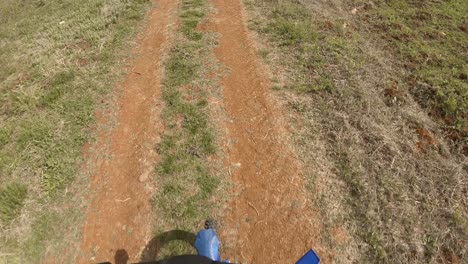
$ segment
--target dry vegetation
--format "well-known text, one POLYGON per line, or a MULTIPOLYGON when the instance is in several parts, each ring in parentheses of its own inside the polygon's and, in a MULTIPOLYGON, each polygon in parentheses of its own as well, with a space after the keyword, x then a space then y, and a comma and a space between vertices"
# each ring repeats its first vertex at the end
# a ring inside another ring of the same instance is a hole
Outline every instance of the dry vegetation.
POLYGON ((61 241, 66 234, 64 230, 76 230, 81 214, 80 202, 87 185, 78 177, 82 146, 93 137, 88 128, 93 123, 96 103, 110 91, 124 67, 118 65, 128 52, 130 45, 125 40, 134 34, 137 22, 143 20, 149 1, 99 0, 74 1, 70 0, 25 0, 19 1, 5 0, 0 3, 0 263, 36 263, 41 261, 45 253, 65 255, 67 243, 61 241), (72 200, 77 191, 78 200, 72 200))
POLYGON ((276 1, 244 0, 251 18, 249 27, 258 33, 260 43, 259 52, 271 69, 277 95, 289 110, 298 153, 306 168, 312 200, 322 211, 324 222, 323 243, 329 246, 337 263, 463 263, 468 257, 468 178, 465 151, 463 146, 466 142, 466 83, 467 45, 466 24, 467 5, 460 1, 340 1, 280 0, 276 1), (416 19, 421 14, 425 19, 416 19))

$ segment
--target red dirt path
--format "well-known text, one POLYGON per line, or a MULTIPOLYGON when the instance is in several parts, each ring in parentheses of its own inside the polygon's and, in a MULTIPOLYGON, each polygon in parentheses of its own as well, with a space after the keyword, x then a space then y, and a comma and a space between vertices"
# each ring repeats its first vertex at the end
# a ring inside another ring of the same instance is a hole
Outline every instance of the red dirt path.
POLYGON ((267 75, 258 60, 245 23, 246 19, 241 0, 210 0, 217 11, 210 19, 207 28, 220 34, 219 44, 214 51, 218 60, 231 71, 223 77, 220 83, 224 86, 225 106, 232 121, 226 124, 228 131, 227 137, 231 143, 227 147, 228 158, 227 165, 240 164, 239 168, 235 170, 232 176, 241 192, 231 200, 221 228, 221 240, 224 244, 223 256, 239 260, 245 263, 294 263, 311 248, 315 249, 326 259, 326 253, 318 243, 320 235, 320 218, 313 214, 304 186, 304 181, 300 166, 289 145, 289 132, 285 129, 287 125, 282 118, 281 110, 269 95, 271 85, 267 75))
MULTIPOLYGON (((155 6, 151 12, 140 42, 133 54, 138 54, 134 65, 129 72, 120 88, 115 91, 118 96, 118 107, 115 111, 116 123, 110 132, 98 132, 97 143, 92 149, 98 150, 90 155, 89 159, 93 165, 91 181, 91 201, 86 213, 86 220, 84 228, 84 235, 81 245, 82 254, 77 258, 77 263, 84 263, 110 261, 114 262, 114 256, 118 250, 126 250, 130 261, 138 261, 138 256, 146 243, 151 231, 151 208, 150 203, 151 189, 148 185, 147 180, 151 175, 157 156, 153 149, 161 130, 160 121, 155 119, 159 116, 157 102, 160 95, 160 85, 163 74, 161 60, 168 47, 170 34, 168 28, 175 20, 178 1, 168 0, 160 0, 155 2, 155 6)), ((101 116, 98 127, 110 124, 101 116)))

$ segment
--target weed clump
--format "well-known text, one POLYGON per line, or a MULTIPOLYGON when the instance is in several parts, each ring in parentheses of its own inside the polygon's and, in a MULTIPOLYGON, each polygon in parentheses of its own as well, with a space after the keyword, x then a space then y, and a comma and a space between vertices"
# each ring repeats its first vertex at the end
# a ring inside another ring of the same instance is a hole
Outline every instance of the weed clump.
MULTIPOLYGON (((209 45, 203 33, 196 29, 206 14, 207 6, 205 0, 184 0, 180 14, 181 24, 178 35, 179 41, 171 50, 165 65, 165 77, 163 83, 162 97, 165 103, 163 114, 165 125, 165 132, 157 148, 161 158, 155 169, 162 190, 154 195, 154 204, 158 212, 159 226, 169 223, 175 228, 194 231, 200 223, 209 217, 212 206, 209 199, 221 181, 210 170, 207 159, 216 152, 214 131, 209 122, 207 103, 207 87, 204 83, 202 74, 204 63, 203 59, 208 53, 209 45)), ((185 254, 192 251, 184 244, 174 243, 164 248, 163 256, 169 255, 185 254)))
POLYGON ((0 192, 0 221, 3 225, 7 225, 19 215, 22 208, 24 204, 27 194, 27 188, 25 185, 18 183, 12 183, 4 187, 0 192))

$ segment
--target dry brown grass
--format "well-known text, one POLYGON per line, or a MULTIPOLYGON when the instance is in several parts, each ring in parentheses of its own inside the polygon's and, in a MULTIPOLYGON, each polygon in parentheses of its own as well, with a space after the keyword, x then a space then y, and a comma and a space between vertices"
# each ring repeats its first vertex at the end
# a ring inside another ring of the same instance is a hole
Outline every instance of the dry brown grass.
POLYGON ((289 109, 290 122, 294 131, 297 150, 305 166, 311 192, 311 200, 321 209, 327 234, 323 234, 323 242, 333 251, 336 263, 462 263, 467 257, 468 233, 466 221, 468 217, 468 179, 466 157, 450 148, 438 123, 431 119, 407 91, 404 84, 405 69, 401 68, 390 50, 385 49, 384 44, 359 30, 358 25, 352 24, 352 10, 346 1, 280 1, 280 9, 271 1, 245 1, 251 13, 251 27, 257 31, 263 46, 265 61, 270 65, 279 100, 289 109), (293 36, 297 42, 287 46, 276 29, 272 30, 271 25, 278 17, 286 13, 294 26, 311 25, 307 34, 315 34, 314 39, 299 35, 293 36), (332 82, 332 89, 295 89, 305 82, 317 87, 324 76, 332 82), (312 76, 313 82, 306 78, 307 74, 312 76), (290 14, 300 14, 299 19, 290 14))

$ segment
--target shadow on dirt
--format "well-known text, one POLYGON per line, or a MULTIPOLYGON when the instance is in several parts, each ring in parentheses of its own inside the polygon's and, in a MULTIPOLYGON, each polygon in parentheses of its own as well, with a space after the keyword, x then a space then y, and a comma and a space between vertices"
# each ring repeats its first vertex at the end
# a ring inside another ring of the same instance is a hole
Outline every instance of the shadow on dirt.
MULTIPOLYGON (((192 233, 186 231, 180 230, 173 230, 161 234, 150 240, 142 252, 140 259, 141 262, 153 262, 157 260, 160 250, 168 243, 172 241, 177 241, 177 240, 185 242, 193 246, 196 236, 196 235, 192 233)), ((118 264, 128 264, 129 258, 128 254, 125 249, 120 249, 116 251, 114 261, 113 263, 118 264)), ((105 264, 104 262, 100 264, 105 264)))
POLYGON ((124 250, 122 249, 120 249, 116 251, 115 256, 115 264, 127 264, 129 259, 128 253, 124 250))
POLYGON ((192 233, 186 231, 180 230, 173 230, 161 234, 149 241, 147 245, 143 251, 141 255, 140 261, 154 261, 157 259, 159 251, 168 243, 172 241, 176 241, 177 240, 185 242, 191 245, 194 245, 196 235, 192 233))

